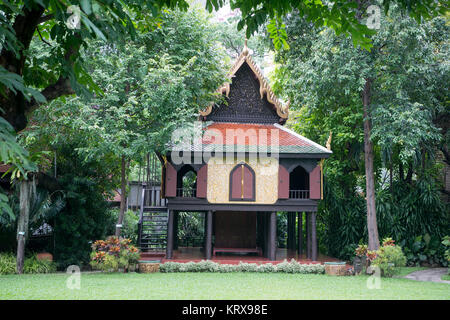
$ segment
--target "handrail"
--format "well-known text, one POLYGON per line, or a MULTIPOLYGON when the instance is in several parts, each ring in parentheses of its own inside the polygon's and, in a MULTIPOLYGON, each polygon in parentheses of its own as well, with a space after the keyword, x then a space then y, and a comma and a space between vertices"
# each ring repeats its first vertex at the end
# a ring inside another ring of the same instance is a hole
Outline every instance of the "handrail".
POLYGON ((289 198, 292 199, 309 199, 310 196, 309 193, 311 191, 307 190, 289 190, 289 198))
POLYGON ((177 188, 176 192, 176 196, 179 197, 186 197, 195 198, 196 196, 196 189, 194 188, 177 188))

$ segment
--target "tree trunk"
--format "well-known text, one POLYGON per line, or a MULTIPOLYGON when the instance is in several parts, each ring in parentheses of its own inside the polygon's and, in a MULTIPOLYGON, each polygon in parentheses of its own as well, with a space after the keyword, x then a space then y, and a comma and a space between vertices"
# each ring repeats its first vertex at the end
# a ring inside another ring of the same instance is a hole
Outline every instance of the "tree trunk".
POLYGON ((17 249, 16 270, 19 275, 23 273, 25 250, 25 246, 28 230, 29 217, 30 203, 30 199, 32 195, 32 190, 33 182, 28 180, 24 180, 20 182, 20 193, 19 197, 20 205, 20 210, 18 223, 17 234, 17 239, 18 243, 17 245, 17 249))
POLYGON ((120 210, 118 220, 116 225, 116 229, 115 236, 119 237, 121 233, 121 230, 124 216, 126 208, 126 201, 127 195, 126 191, 127 185, 127 178, 126 173, 127 165, 125 156, 123 154, 121 161, 121 195, 120 210))
POLYGON ((373 150, 373 145, 370 137, 371 133, 370 104, 371 84, 372 80, 368 78, 365 83, 362 95, 364 115, 364 141, 365 163, 366 185, 367 220, 368 236, 368 244, 369 250, 377 250, 379 247, 379 240, 376 216, 374 174, 373 163, 374 159, 373 150))

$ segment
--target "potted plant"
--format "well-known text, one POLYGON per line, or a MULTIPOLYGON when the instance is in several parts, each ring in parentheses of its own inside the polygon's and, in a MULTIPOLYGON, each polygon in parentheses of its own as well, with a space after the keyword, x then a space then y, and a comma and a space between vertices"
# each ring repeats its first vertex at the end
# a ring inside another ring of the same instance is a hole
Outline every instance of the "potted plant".
POLYGON ((367 266, 367 262, 366 255, 368 250, 368 246, 366 245, 359 245, 355 250, 355 256, 353 261, 354 267, 354 273, 356 274, 360 274, 364 271, 367 266))

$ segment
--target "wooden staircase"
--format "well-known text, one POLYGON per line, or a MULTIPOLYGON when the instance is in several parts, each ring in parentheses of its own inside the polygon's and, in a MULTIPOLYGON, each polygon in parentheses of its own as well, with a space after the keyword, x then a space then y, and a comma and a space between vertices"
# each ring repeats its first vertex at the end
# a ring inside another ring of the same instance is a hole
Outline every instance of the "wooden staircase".
POLYGON ((167 235, 168 211, 166 204, 166 200, 160 197, 161 190, 160 186, 155 186, 147 187, 143 185, 140 209, 140 217, 138 227, 138 245, 142 253, 149 255, 161 255, 165 254, 167 235))

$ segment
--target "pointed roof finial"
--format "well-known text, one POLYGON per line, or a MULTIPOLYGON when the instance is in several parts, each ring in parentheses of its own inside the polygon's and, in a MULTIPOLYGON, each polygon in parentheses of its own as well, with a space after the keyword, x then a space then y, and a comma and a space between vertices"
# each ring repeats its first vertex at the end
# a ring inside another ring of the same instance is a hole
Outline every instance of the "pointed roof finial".
POLYGON ((247 36, 245 39, 243 51, 242 53, 246 56, 249 54, 249 50, 247 46, 247 36))

